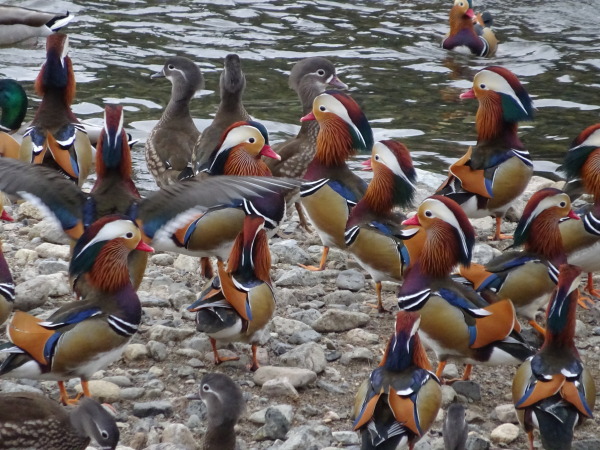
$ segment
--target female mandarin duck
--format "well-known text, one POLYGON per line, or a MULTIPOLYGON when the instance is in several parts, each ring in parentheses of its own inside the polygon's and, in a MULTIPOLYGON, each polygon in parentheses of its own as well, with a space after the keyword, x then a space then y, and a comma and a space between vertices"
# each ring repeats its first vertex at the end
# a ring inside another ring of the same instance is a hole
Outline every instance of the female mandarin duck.
POLYGON ((28 101, 26 93, 22 86, 17 81, 10 79, 0 80, 0 107, 2 110, 2 114, 0 118, 0 156, 18 159, 20 151, 20 145, 11 134, 18 130, 23 122, 27 111, 28 101))
POLYGON ((466 420, 466 414, 464 406, 459 403, 451 403, 447 411, 443 427, 444 450, 464 450, 467 448, 466 444, 468 437, 468 424, 466 420))
POLYGON ((68 410, 57 403, 39 394, 28 392, 0 393, 0 449, 26 450, 31 449, 60 450, 85 450, 93 439, 103 450, 116 449, 120 437, 120 433, 114 418, 102 405, 90 398, 82 398, 77 405, 68 410))
POLYGON ((420 321, 419 314, 401 311, 397 313, 395 331, 388 343, 383 359, 380 364, 360 387, 355 399, 354 414, 354 430, 360 430, 362 437, 361 449, 387 449, 406 448, 413 449, 415 444, 429 429, 433 423, 441 406, 442 395, 439 380, 432 372, 429 360, 417 332, 420 321))
POLYGON ((570 200, 567 194, 555 188, 545 188, 534 194, 527 203, 514 235, 514 246, 524 244, 524 251, 506 252, 502 255, 490 261, 485 265, 473 264, 468 267, 461 267, 460 274, 473 284, 476 291, 485 297, 490 292, 502 298, 509 298, 513 303, 517 313, 527 319, 532 327, 543 333, 543 329, 535 321, 536 312, 547 300, 549 295, 555 287, 558 280, 558 267, 567 261, 558 223, 568 217, 579 219, 572 210, 570 200))
POLYGON ((472 364, 515 364, 523 361, 532 354, 518 333, 519 327, 512 302, 506 299, 489 304, 473 290, 453 281, 449 276, 456 264, 470 265, 475 233, 465 214, 455 202, 445 197, 434 196, 423 201, 414 217, 403 222, 418 228, 407 227, 403 232, 407 244, 416 237, 422 240, 420 255, 412 260, 404 275, 404 282, 398 293, 398 302, 400 309, 419 312, 421 316, 421 336, 428 347, 435 351, 439 361, 436 374, 440 377, 448 358, 456 358, 468 364, 463 379, 469 379, 472 364))
POLYGON ((366 182, 350 170, 346 163, 347 159, 358 151, 369 151, 373 145, 372 131, 367 119, 356 102, 349 96, 341 92, 328 91, 315 98, 312 111, 300 120, 317 120, 320 127, 317 139, 317 149, 314 159, 309 165, 304 177, 305 182, 300 190, 301 202, 324 245, 322 256, 319 266, 301 266, 309 270, 324 270, 330 246, 341 248, 346 247, 344 233, 351 208, 361 199, 366 191, 366 182))
POLYGON ((409 265, 410 254, 398 235, 402 218, 392 212, 394 206, 407 207, 411 205, 414 196, 416 175, 408 149, 401 143, 389 140, 374 143, 370 163, 374 174, 364 196, 350 212, 345 233, 347 249, 358 262, 371 276, 375 283, 378 302, 377 307, 380 312, 384 311, 381 294, 383 280, 400 282, 405 268, 409 265))
POLYGON ((68 12, 64 13, 52 13, 21 7, 5 5, 0 5, 0 46, 11 45, 32 38, 45 37, 67 25, 75 17, 68 12))
MULTIPOLYGON (((310 57, 297 62, 292 68, 289 78, 289 86, 298 94, 302 107, 302 115, 308 115, 312 110, 315 97, 329 89, 336 89, 347 90, 347 85, 340 80, 336 73, 336 68, 328 59, 321 57, 310 57)), ((296 136, 278 145, 275 149, 280 156, 281 160, 270 160, 266 161, 274 176, 297 177, 303 177, 309 164, 315 156, 317 145, 317 137, 319 130, 319 125, 317 121, 302 121, 300 130, 296 136)), ((299 214, 300 221, 303 228, 307 229, 308 225, 300 204, 294 197, 296 208, 299 214)))
POLYGON ((81 378, 83 394, 89 397, 88 380, 97 371, 117 360, 132 336, 137 332, 142 312, 140 301, 131 283, 127 263, 130 252, 134 250, 154 251, 141 240, 142 234, 137 225, 125 216, 111 215, 103 218, 88 227, 75 246, 68 273, 73 280, 84 279, 88 288, 81 300, 64 305, 45 321, 17 310, 8 326, 7 333, 10 340, 9 347, 4 348, 10 355, 0 366, 0 376, 58 381, 62 403, 70 403, 63 381, 73 377, 81 378))
POLYGON ((252 347, 252 363, 250 370, 255 371, 259 367, 257 359, 258 332, 266 326, 274 314, 275 306, 275 299, 270 277, 271 259, 268 243, 268 238, 264 229, 265 218, 255 215, 247 215, 244 220, 243 229, 236 239, 225 269, 223 261, 218 261, 218 271, 220 283, 220 291, 216 290, 213 282, 210 287, 188 310, 197 311, 196 322, 197 330, 208 334, 213 349, 215 364, 219 364, 225 361, 238 358, 221 358, 216 347, 216 340, 250 342, 252 347))
POLYGON ((460 204, 470 218, 477 218, 492 214, 496 217, 496 225, 495 240, 510 238, 500 233, 502 218, 512 203, 525 189, 533 173, 533 166, 528 152, 523 146, 517 134, 518 121, 531 120, 533 116, 532 102, 517 78, 513 73, 501 67, 491 66, 475 74, 472 90, 462 94, 460 98, 478 98, 479 106, 476 116, 477 142, 476 147, 470 147, 465 155, 450 167, 448 179, 439 187, 437 193, 448 197, 460 204))
POLYGON ((35 82, 36 92, 42 99, 31 125, 24 134, 20 149, 20 159, 37 164, 43 164, 54 168, 81 186, 91 171, 93 160, 93 149, 84 128, 72 112, 71 107, 75 94, 75 79, 71 61, 68 55, 68 36, 59 33, 48 36, 46 46, 47 58, 35 82))
POLYGON ((600 245, 600 173, 598 169, 600 162, 600 124, 595 124, 585 129, 573 142, 566 156, 562 167, 570 183, 577 181, 581 183, 584 190, 593 196, 594 203, 581 222, 566 221, 560 225, 560 230, 569 263, 579 266, 588 273, 586 289, 591 295, 599 297, 600 293, 594 289, 592 273, 600 270, 600 262, 597 256, 600 245))
MULTIPOLYGON (((212 122, 203 132, 196 142, 193 149, 191 166, 193 170, 193 174, 197 174, 206 164, 210 159, 213 152, 219 145, 224 133, 232 124, 242 121, 250 121, 251 119, 242 102, 242 99, 246 84, 245 76, 242 70, 240 58, 237 54, 230 54, 225 57, 223 70, 220 77, 220 103, 216 114, 212 122)), ((188 176, 193 176, 190 172, 188 176)))
POLYGON ((2 325, 8 318, 12 311, 15 297, 15 287, 9 267, 2 251, 2 245, 0 241, 0 325, 2 325))
POLYGON ((575 266, 564 264, 560 266, 558 284, 550 299, 547 310, 546 334, 543 346, 537 354, 523 363, 516 372, 513 382, 512 394, 519 421, 529 436, 529 449, 534 450, 534 427, 539 429, 543 448, 551 450, 570 449, 575 425, 579 424, 586 418, 591 418, 596 398, 596 388, 590 371, 584 367, 574 342, 576 315, 577 290, 580 279, 581 270, 575 266))
POLYGON ((465 47, 473 54, 479 56, 492 56, 496 53, 498 42, 494 34, 489 25, 491 25, 490 21, 484 21, 480 15, 476 17, 472 8, 472 0, 455 0, 449 16, 450 30, 442 43, 443 48, 449 50, 465 47))
POLYGON ((175 56, 168 59, 160 72, 153 74, 152 78, 166 78, 172 83, 171 97, 159 121, 150 133, 145 145, 145 151, 146 161, 150 172, 160 187, 176 182, 180 174, 190 163, 194 146, 200 134, 194 123, 190 113, 189 106, 191 100, 197 91, 203 88, 204 80, 201 72, 194 62, 184 57, 175 56))

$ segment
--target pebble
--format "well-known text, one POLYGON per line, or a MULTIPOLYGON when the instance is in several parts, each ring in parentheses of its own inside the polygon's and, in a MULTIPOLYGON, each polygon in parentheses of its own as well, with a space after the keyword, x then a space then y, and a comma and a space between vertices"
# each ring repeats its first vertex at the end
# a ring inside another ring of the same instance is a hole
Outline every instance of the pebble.
POLYGON ((146 345, 149 352, 151 358, 157 361, 163 361, 167 358, 168 354, 167 353, 167 349, 166 345, 160 342, 154 340, 150 340, 146 345))
POLYGON ((379 344, 380 340, 378 335, 359 328, 356 328, 351 330, 346 333, 346 337, 350 343, 357 345, 374 345, 379 344))
POLYGON ((281 378, 287 378, 292 385, 296 388, 306 387, 308 385, 316 381, 317 375, 314 371, 306 369, 300 368, 279 367, 273 366, 261 366, 254 374, 253 380, 256 384, 261 386, 265 383, 270 380, 281 378))
POLYGON ((490 435, 490 438, 492 442, 500 444, 509 444, 517 439, 520 430, 519 427, 511 423, 505 423, 493 429, 490 435))
POLYGON ((349 305, 362 303, 364 299, 364 294, 356 293, 349 290, 336 290, 336 291, 326 294, 322 299, 323 302, 328 305, 336 304, 349 306, 349 305))
POLYGON ((331 433, 334 440, 344 446, 354 445, 358 445, 360 443, 359 438, 357 433, 350 431, 335 431, 331 433))
POLYGON ((346 365, 356 362, 363 363, 369 363, 373 361, 374 357, 372 351, 366 348, 362 347, 357 347, 348 352, 344 352, 341 357, 340 363, 346 365))
POLYGON ((34 248, 40 258, 54 258, 66 260, 70 259, 70 245, 59 245, 48 243, 43 243, 34 248))
POLYGON ((133 408, 133 415, 141 418, 159 415, 162 414, 166 416, 170 416, 173 411, 172 402, 165 400, 159 400, 161 401, 140 402, 134 403, 133 408))
POLYGON ((288 338, 288 343, 293 345, 297 345, 304 344, 310 342, 318 342, 321 338, 321 334, 312 329, 309 330, 297 331, 288 338))
POLYGON ((248 420, 254 423, 261 424, 265 424, 266 420, 266 415, 267 409, 274 408, 278 410, 285 417, 289 423, 292 423, 294 417, 293 406, 288 404, 281 404, 275 405, 262 409, 251 414, 248 420))
POLYGON ((190 336, 196 333, 196 330, 192 328, 185 328, 181 327, 179 328, 169 327, 162 325, 155 325, 150 328, 149 332, 149 336, 151 340, 155 340, 163 343, 167 343, 175 341, 181 341, 190 336))
POLYGON ((513 404, 502 404, 504 405, 499 405, 495 407, 494 414, 498 420, 504 423, 509 423, 518 424, 518 419, 517 414, 515 408, 513 404))
POLYGON ((136 387, 128 387, 126 388, 122 388, 120 392, 120 397, 125 400, 136 400, 140 398, 145 394, 145 390, 144 388, 136 387))
POLYGON ((173 264, 173 267, 179 270, 189 273, 196 273, 199 268, 199 258, 186 255, 182 255, 178 255, 173 264))
POLYGON ((292 268, 292 269, 284 271, 280 277, 276 280, 275 285, 278 287, 288 287, 309 286, 313 286, 325 280, 331 271, 312 272, 302 268, 292 268))
POLYGON ((279 261, 294 265, 301 264, 307 265, 313 263, 312 258, 306 251, 299 246, 297 240, 292 239, 278 241, 270 246, 271 253, 279 258, 279 261))
POLYGON ((458 369, 456 365, 452 363, 448 363, 444 368, 443 373, 442 371, 442 376, 447 379, 455 379, 459 377, 458 369))
POLYGON ((122 388, 125 387, 130 387, 134 384, 133 383, 129 377, 125 376, 122 376, 117 375, 113 376, 107 376, 103 378, 105 382, 106 381, 113 383, 122 388))
POLYGON ((330 309, 324 313, 313 323, 313 327, 316 331, 324 333, 327 332, 338 332, 347 331, 356 328, 365 326, 369 320, 369 316, 363 313, 330 309))
POLYGON ((284 318, 280 316, 275 316, 271 322, 272 330, 280 336, 289 336, 299 331, 312 330, 311 326, 297 320, 284 318))
POLYGON ((294 399, 298 399, 299 395, 297 391, 288 378, 284 377, 267 380, 263 383, 261 388, 261 392, 265 395, 272 397, 288 397, 294 399))
POLYGON ((353 269, 348 269, 350 270, 341 271, 336 280, 336 286, 340 289, 345 289, 354 292, 356 292, 364 288, 365 284, 365 276, 363 273, 353 269))
POLYGON ((452 384, 452 388, 456 391, 457 394, 462 395, 472 400, 477 401, 481 400, 481 390, 479 384, 473 381, 457 381, 452 384))
POLYGON ((126 346, 123 352, 123 357, 128 361, 134 361, 146 359, 148 355, 148 350, 146 345, 138 343, 133 343, 126 346))
MULTIPOLYGON (((98 401, 102 403, 104 402, 111 403, 118 401, 120 398, 120 387, 114 383, 108 381, 102 380, 90 380, 88 383, 89 390, 92 397, 98 401)), ((82 388, 81 384, 76 384, 75 389, 78 393, 82 393, 82 388)))
POLYGON ((34 262, 38 259, 38 254, 36 251, 28 249, 20 249, 15 252, 14 258, 14 262, 19 265, 28 265, 34 262))
POLYGON ((265 425, 258 429, 254 435, 254 439, 258 441, 267 440, 284 439, 290 427, 290 422, 286 416, 277 408, 273 407, 269 407, 265 413, 265 425))
POLYGON ((5 393, 30 392, 36 393, 44 395, 44 392, 40 389, 36 387, 31 386, 24 384, 19 384, 6 380, 0 380, 0 392, 5 393))
POLYGON ((167 443, 174 444, 186 450, 196 450, 197 448, 196 440, 187 426, 179 423, 173 423, 166 426, 161 436, 162 443, 167 443))
POLYGON ((282 365, 304 368, 316 373, 322 373, 327 364, 324 351, 320 345, 314 342, 310 342, 296 347, 281 356, 280 361, 282 365))
POLYGON ((293 428, 288 432, 288 439, 277 447, 273 446, 270 450, 306 450, 307 448, 306 444, 310 442, 314 449, 318 449, 328 447, 333 442, 333 438, 331 430, 329 427, 322 425, 309 424, 293 428))

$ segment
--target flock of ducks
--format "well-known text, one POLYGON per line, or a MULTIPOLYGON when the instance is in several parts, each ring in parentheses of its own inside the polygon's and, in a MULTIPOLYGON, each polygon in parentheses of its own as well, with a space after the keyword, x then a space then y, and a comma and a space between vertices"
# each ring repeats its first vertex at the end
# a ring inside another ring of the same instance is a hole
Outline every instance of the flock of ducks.
MULTIPOLYGON (((576 302, 586 303, 577 291, 582 272, 587 272, 589 295, 596 295, 591 274, 600 268, 600 259, 595 256, 600 245, 600 124, 590 126, 575 139, 563 163, 570 190, 542 189, 530 198, 513 236, 501 234, 501 221, 514 200, 523 193, 533 173, 532 159, 518 135, 518 122, 533 119, 532 100, 516 76, 504 67, 490 66, 475 74, 472 89, 460 96, 479 100, 476 118, 477 144, 450 167, 447 180, 408 218, 400 211, 412 206, 417 176, 407 147, 393 140, 374 142, 369 122, 328 59, 314 56, 295 63, 288 78, 302 105, 302 127, 296 137, 271 148, 266 128, 252 119, 241 102, 246 83, 239 56, 227 55, 220 81, 221 102, 212 124, 200 134, 190 117, 189 102, 205 80, 197 66, 187 58, 171 57, 153 78, 167 78, 172 84, 171 99, 145 144, 146 163, 160 190, 142 199, 131 177, 131 156, 121 105, 105 105, 105 123, 93 148, 86 130, 70 110, 76 86, 65 34, 50 32, 72 17, 16 13, 17 8, 0 6, 0 23, 39 28, 39 35, 47 34, 46 59, 34 86, 42 100, 20 143, 9 134, 20 128, 27 109, 27 95, 13 79, 0 81, 1 120, 0 151, 0 190, 9 196, 17 196, 41 206, 55 216, 73 243, 69 275, 77 300, 64 305, 44 320, 13 309, 14 287, 7 262, 0 257, 0 323, 7 321, 7 343, 0 347, 8 355, 0 365, 0 376, 58 381, 61 403, 78 405, 69 413, 49 399, 33 394, 0 394, 0 437, 15 448, 85 448, 91 436, 104 448, 115 448, 120 434, 109 411, 89 399, 87 383, 93 373, 116 361, 140 325, 143 312, 136 291, 142 280, 149 251, 169 250, 202 258, 202 275, 212 278, 189 310, 196 312, 196 328, 210 337, 216 365, 230 358, 219 356, 217 341, 243 341, 252 345, 252 370, 259 368, 256 354, 260 333, 274 315, 276 294, 271 283, 269 241, 286 217, 286 206, 296 205, 303 228, 314 227, 324 246, 319 266, 303 266, 308 270, 325 270, 330 247, 346 250, 371 275, 376 287, 379 311, 383 313, 382 281, 399 282, 396 324, 380 364, 361 386, 355 400, 354 429, 361 433, 361 449, 412 448, 431 426, 441 406, 441 385, 444 366, 450 358, 467 364, 462 380, 468 379, 473 365, 520 364, 513 382, 513 401, 532 450, 536 428, 545 449, 570 449, 575 426, 593 414, 596 387, 574 344, 576 302), (471 264, 476 236, 469 218, 496 216, 495 239, 511 239, 524 250, 508 251, 484 265, 471 264), (372 153, 366 168, 374 172, 369 185, 346 166, 349 158, 359 151, 372 153), (541 349, 534 349, 523 339, 517 317, 524 318, 545 338, 541 349), (583 192, 591 193, 595 201, 581 219, 571 210, 571 200, 583 192), (70 398, 63 381, 77 376, 82 381, 83 398, 70 398), (94 169, 97 180, 89 193, 79 188, 94 169), (536 322, 536 312, 547 303, 545 328, 536 322), (434 373, 424 346, 434 351, 439 363, 434 373), (208 258, 216 258, 217 276, 208 258), (69 431, 49 434, 51 428, 69 431)), ((235 448, 235 426, 245 406, 239 386, 223 374, 211 373, 201 379, 199 395, 209 409, 204 448, 235 448)), ((476 56, 492 55, 497 48, 489 14, 475 15, 470 0, 455 0, 450 13, 450 32, 443 42, 443 48, 467 47, 476 56)), ((447 448, 465 448, 466 432, 463 406, 452 404, 443 430, 447 448)))

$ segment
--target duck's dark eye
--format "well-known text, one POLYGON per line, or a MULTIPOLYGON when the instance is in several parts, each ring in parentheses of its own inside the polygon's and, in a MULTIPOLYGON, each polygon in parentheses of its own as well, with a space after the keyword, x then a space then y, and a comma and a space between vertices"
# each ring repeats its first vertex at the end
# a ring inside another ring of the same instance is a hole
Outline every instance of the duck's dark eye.
POLYGON ((562 209, 563 208, 566 206, 566 202, 562 201, 564 202, 560 202, 559 205, 562 209))
POLYGON ((248 139, 248 142, 252 144, 256 142, 255 138, 252 137, 248 139))
POLYGON ((426 215, 424 216, 431 218, 429 217, 433 217, 433 213, 429 210, 426 210, 424 214, 426 215))
POLYGON ((486 89, 486 85, 482 83, 481 85, 480 83, 480 88, 482 89, 486 89))
POLYGON ((130 239, 133 238, 133 233, 131 232, 129 232, 126 234, 126 238, 130 239))
POLYGON ((375 158, 376 161, 379 161, 380 159, 380 157, 377 153, 374 158, 375 158))
POLYGON ((205 386, 204 384, 202 388, 203 390, 203 391, 207 392, 211 389, 210 388, 206 383, 205 386))
POLYGON ((169 70, 173 70, 175 68, 174 65, 170 64, 167 66, 169 70))
POLYGON ((326 107, 324 106, 320 106, 319 109, 320 111, 324 112, 326 111, 326 107))
POLYGON ((104 439, 108 439, 109 435, 107 431, 103 430, 101 432, 101 437, 104 439))
POLYGON ((317 72, 317 73, 319 76, 323 76, 325 75, 325 71, 323 69, 319 69, 317 72))

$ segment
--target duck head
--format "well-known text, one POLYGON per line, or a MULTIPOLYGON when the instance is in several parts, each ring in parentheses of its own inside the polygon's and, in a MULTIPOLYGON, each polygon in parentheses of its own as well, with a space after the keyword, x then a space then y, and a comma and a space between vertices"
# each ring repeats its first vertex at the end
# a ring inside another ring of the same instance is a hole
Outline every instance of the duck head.
POLYGON ((129 271, 127 266, 129 253, 134 250, 151 252, 154 250, 142 241, 142 233, 136 224, 126 216, 120 215, 110 215, 102 218, 93 223, 87 228, 74 246, 72 259, 69 268, 69 275, 74 281, 81 276, 86 277, 90 285, 103 291, 112 292, 119 290, 130 283, 129 271))
POLYGON ((204 79, 200 69, 194 62, 187 58, 176 56, 168 59, 165 63, 161 71, 151 75, 151 78, 166 78, 172 83, 171 101, 188 101, 194 96, 196 92, 204 87, 204 79))
POLYGON ((248 274, 253 274, 258 279, 266 283, 271 283, 270 275, 271 261, 271 257, 268 242, 268 238, 264 229, 265 219, 261 216, 249 214, 244 217, 243 229, 234 242, 228 261, 227 271, 231 273, 237 273, 242 272, 248 274))
POLYGON ((508 127, 510 132, 516 133, 517 122, 533 119, 533 104, 528 94, 516 76, 510 70, 497 66, 489 66, 476 74, 473 80, 473 88, 460 95, 461 99, 476 98, 479 102, 479 107, 476 116, 476 126, 479 140, 489 140, 499 137, 508 127))
POLYGON ((433 196, 424 200, 413 217, 404 221, 403 225, 419 226, 423 228, 426 233, 426 238, 420 255, 417 260, 421 267, 422 272, 433 277, 443 277, 448 275, 456 264, 470 265, 475 238, 475 232, 465 213, 456 202, 448 198, 440 196, 433 196))
POLYGON ((18 130, 24 119, 27 111, 28 101, 26 93, 22 86, 17 81, 10 79, 4 79, 0 81, 0 107, 2 110, 2 114, 0 118, 0 131, 8 132, 18 130))
POLYGON ((553 188, 545 188, 535 193, 527 203, 514 234, 514 246, 524 244, 526 251, 539 254, 552 261, 557 258, 565 256, 559 229, 559 221, 567 217, 579 220, 579 218, 572 210, 569 196, 561 190, 553 188))
POLYGON ((235 94, 240 98, 243 94, 246 84, 246 79, 241 66, 241 60, 237 54, 230 54, 225 57, 224 64, 224 69, 220 77, 220 94, 222 99, 226 98, 228 95, 235 94))
POLYGON ((559 269, 558 283, 550 299, 547 309, 546 335, 542 349, 552 346, 574 347, 574 340, 577 302, 578 296, 578 288, 581 277, 581 269, 577 266, 566 264, 562 264, 559 269))
POLYGON ((118 171, 123 179, 131 179, 132 162, 130 148, 128 142, 128 138, 123 125, 124 123, 123 106, 114 104, 107 104, 105 107, 104 122, 104 127, 100 133, 96 147, 96 167, 97 179, 94 188, 96 188, 108 172, 118 171))
POLYGON ((263 156, 279 160, 281 159, 279 155, 273 151, 269 144, 268 132, 263 125, 255 121, 241 121, 233 124, 224 132, 220 142, 211 157, 206 171, 213 175, 268 176, 272 173, 260 157, 263 156))
POLYGON ((300 119, 302 121, 317 120, 320 126, 317 142, 317 150, 315 158, 326 166, 335 166, 345 164, 346 159, 357 152, 371 151, 373 144, 373 134, 367 119, 357 103, 348 95, 342 92, 334 91, 326 91, 315 98, 312 111, 300 119))
POLYGON ((69 45, 69 40, 67 35, 60 33, 55 33, 47 36, 46 47, 46 59, 35 82, 35 90, 38 95, 42 96, 49 90, 58 90, 63 91, 63 97, 66 105, 70 106, 75 96, 76 87, 73 69, 71 60, 68 55, 69 45))
POLYGON ((453 35, 466 28, 469 29, 473 29, 473 19, 475 16, 473 9, 471 0, 455 0, 449 14, 450 34, 453 35))
POLYGON ((328 59, 321 57, 310 57, 297 62, 292 69, 289 78, 289 86, 298 93, 303 106, 303 115, 311 111, 314 99, 318 95, 329 89, 347 90, 348 86, 340 80, 336 72, 336 68, 328 59))
POLYGON ((593 195, 596 202, 600 199, 600 170, 597 169, 600 167, 600 123, 590 126, 585 129, 573 140, 571 147, 566 154, 562 169, 565 173, 568 181, 578 178, 581 178, 586 190, 593 195))
POLYGON ((72 425, 79 435, 90 437, 104 450, 116 449, 120 437, 120 433, 115 420, 111 413, 96 401, 88 397, 84 397, 79 400, 76 408, 70 411, 69 418, 72 425))
MULTIPOLYGON (((245 409, 245 403, 241 389, 231 378, 224 374, 216 373, 210 373, 203 376, 200 382, 200 386, 199 397, 203 401, 207 408, 208 425, 210 429, 217 426, 229 426, 233 427, 239 420, 245 409)), ((188 398, 199 398, 194 396, 188 398)))
POLYGON ((418 330, 421 319, 419 313, 410 312, 401 310, 397 313, 395 325, 395 331, 388 343, 385 353, 380 365, 391 371, 398 372, 402 371, 411 366, 416 366, 427 370, 431 370, 431 366, 418 334, 418 330))

